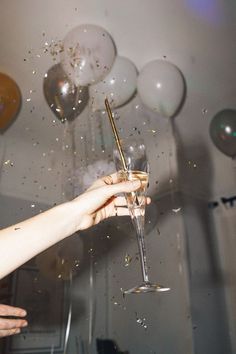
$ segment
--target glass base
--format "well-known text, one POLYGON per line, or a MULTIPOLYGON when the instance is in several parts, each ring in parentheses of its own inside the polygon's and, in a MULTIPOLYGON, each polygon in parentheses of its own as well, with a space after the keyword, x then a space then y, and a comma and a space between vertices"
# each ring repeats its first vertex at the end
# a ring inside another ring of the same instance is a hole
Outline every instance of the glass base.
POLYGON ((151 292, 161 292, 168 291, 171 289, 167 287, 165 287, 159 284, 154 284, 149 282, 145 282, 138 286, 137 286, 133 288, 126 290, 124 292, 125 295, 134 293, 135 294, 151 292))

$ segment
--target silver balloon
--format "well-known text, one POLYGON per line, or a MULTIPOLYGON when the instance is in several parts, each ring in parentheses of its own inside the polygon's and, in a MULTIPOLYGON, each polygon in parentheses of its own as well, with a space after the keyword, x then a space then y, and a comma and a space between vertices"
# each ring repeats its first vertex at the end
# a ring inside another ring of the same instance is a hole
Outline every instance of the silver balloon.
POLYGON ((230 109, 226 109, 217 113, 213 118, 210 124, 209 130, 210 136, 212 140, 215 145, 221 152, 230 157, 236 158, 236 110, 230 109))
POLYGON ((43 87, 44 95, 48 104, 50 108, 56 116, 61 122, 69 121, 73 121, 83 110, 87 104, 89 96, 87 87, 75 86, 69 79, 62 68, 60 63, 51 67, 45 75, 44 78, 43 87))

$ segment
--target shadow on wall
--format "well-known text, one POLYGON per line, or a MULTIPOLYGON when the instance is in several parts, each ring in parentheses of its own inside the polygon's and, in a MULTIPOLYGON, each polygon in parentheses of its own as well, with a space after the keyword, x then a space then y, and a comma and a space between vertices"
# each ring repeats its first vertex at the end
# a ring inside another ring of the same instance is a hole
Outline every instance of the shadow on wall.
POLYGON ((209 207, 209 202, 212 198, 212 182, 214 178, 211 160, 208 149, 200 138, 198 143, 191 143, 182 141, 180 132, 174 122, 173 124, 173 130, 177 147, 178 168, 179 180, 179 187, 181 194, 186 239, 190 294, 194 344, 196 353, 220 354, 225 353, 231 353, 228 321, 226 313, 225 294, 225 280, 222 275, 217 238, 212 215, 212 211, 209 207))
MULTIPOLYGON (((190 199, 191 201, 188 207, 184 207, 186 212, 191 208, 193 214, 187 214, 188 218, 195 218, 196 224, 200 223, 202 227, 202 231, 205 236, 204 238, 205 248, 209 264, 209 269, 211 277, 214 282, 220 283, 222 282, 220 269, 219 266, 219 259, 214 234, 212 234, 212 223, 210 211, 208 208, 208 204, 212 197, 212 182, 214 177, 213 174, 212 165, 209 152, 203 141, 199 141, 199 143, 188 144, 181 140, 180 132, 173 121, 173 130, 177 147, 178 172, 179 188, 184 200, 190 199), (199 209, 197 201, 200 201, 201 206, 199 209)), ((184 220, 189 220, 185 218, 184 220)))

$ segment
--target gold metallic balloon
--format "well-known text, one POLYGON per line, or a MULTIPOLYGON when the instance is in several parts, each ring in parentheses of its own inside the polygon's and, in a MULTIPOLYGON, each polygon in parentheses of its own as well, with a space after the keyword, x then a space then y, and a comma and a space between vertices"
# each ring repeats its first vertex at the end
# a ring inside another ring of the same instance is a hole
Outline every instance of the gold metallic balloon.
POLYGON ((2 73, 0 73, 0 131, 4 131, 10 124, 16 116, 19 111, 21 103, 21 94, 19 88, 14 80, 7 75, 2 73))
POLYGON ((80 86, 80 87, 75 86, 69 79, 62 68, 60 63, 51 67, 45 75, 44 78, 43 87, 44 95, 48 104, 50 108, 59 120, 63 123, 67 120, 68 121, 73 121, 83 110, 87 104, 88 100, 88 88, 80 86))

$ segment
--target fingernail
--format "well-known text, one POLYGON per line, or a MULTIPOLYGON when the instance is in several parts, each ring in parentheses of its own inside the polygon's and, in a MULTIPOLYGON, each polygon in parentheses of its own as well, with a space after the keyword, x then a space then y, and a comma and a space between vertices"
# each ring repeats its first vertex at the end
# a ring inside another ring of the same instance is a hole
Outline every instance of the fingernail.
POLYGON ((28 313, 24 310, 23 312, 22 310, 20 315, 22 316, 26 316, 27 314, 28 313))
POLYGON ((19 328, 15 330, 15 334, 17 334, 21 332, 20 328, 19 328))
POLYGON ((28 323, 26 322, 24 322, 22 326, 23 327, 24 327, 28 326, 28 323))

